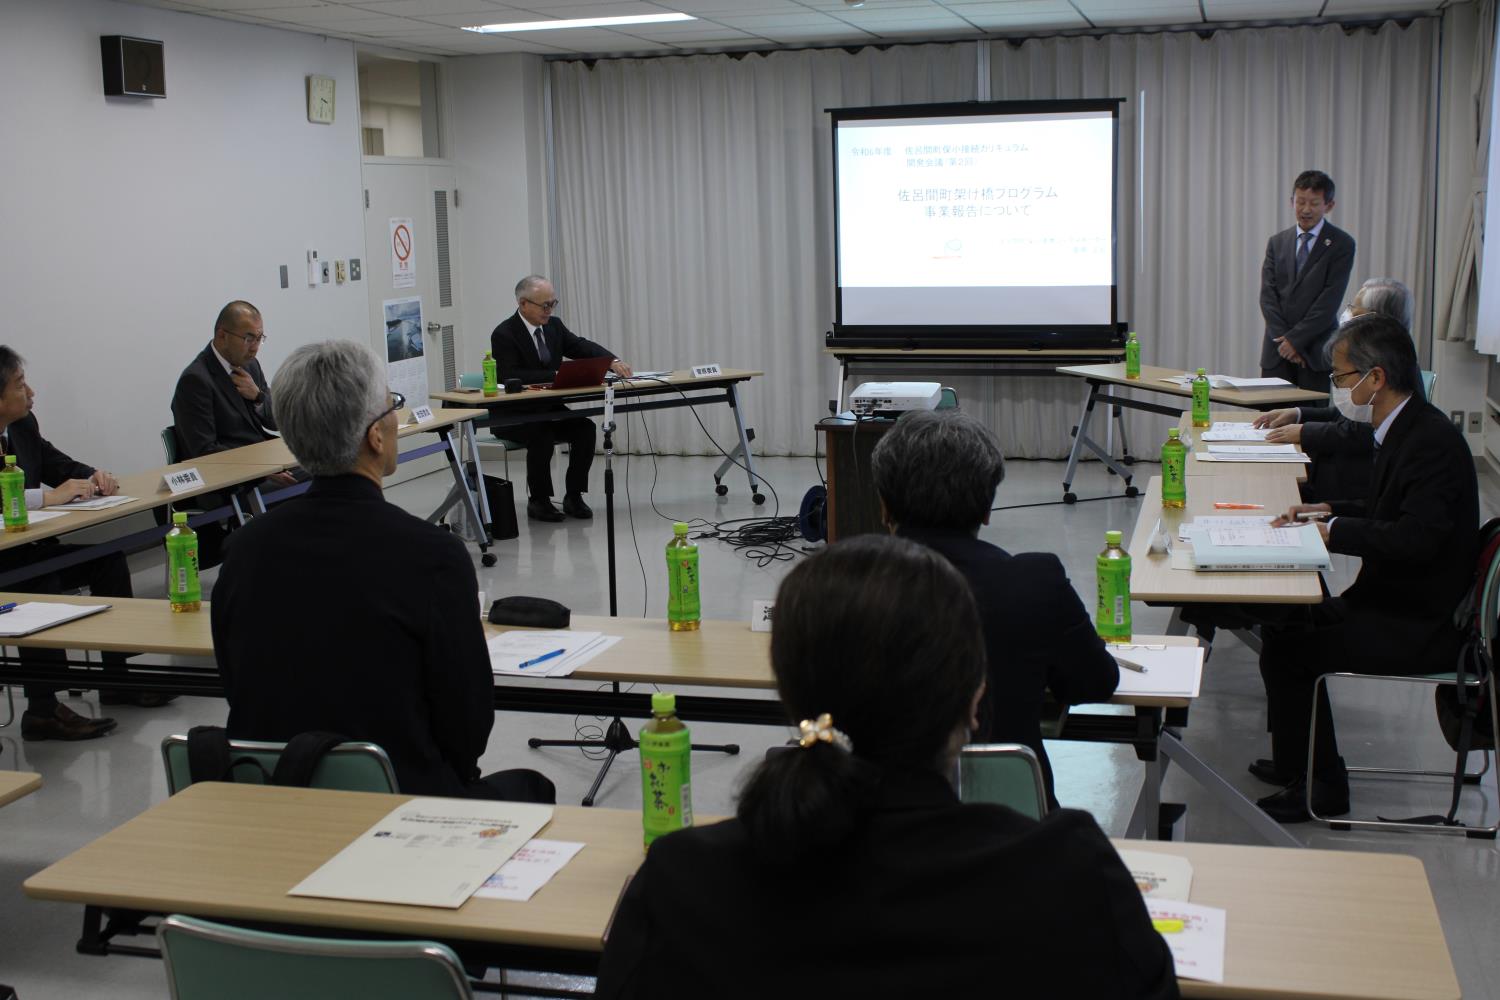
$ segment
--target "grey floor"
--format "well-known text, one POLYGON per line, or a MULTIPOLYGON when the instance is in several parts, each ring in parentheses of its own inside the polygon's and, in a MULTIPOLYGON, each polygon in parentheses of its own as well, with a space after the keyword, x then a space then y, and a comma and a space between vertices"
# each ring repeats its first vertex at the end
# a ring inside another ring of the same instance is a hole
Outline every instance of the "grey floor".
MULTIPOLYGON (((167 997, 160 963, 127 957, 87 958, 73 952, 82 912, 74 906, 29 901, 19 888, 24 878, 166 797, 157 748, 163 735, 225 719, 222 701, 187 697, 162 710, 110 709, 122 725, 106 739, 81 744, 23 743, 16 727, 0 729, 0 767, 39 771, 46 781, 41 791, 0 811, 0 982, 15 985, 25 1000, 167 997)), ((616 459, 619 606, 622 614, 662 617, 665 569, 661 549, 671 534, 670 519, 720 521, 773 513, 774 502, 754 508, 742 477, 730 477, 731 495, 715 499, 710 458, 616 459)), ((1406 853, 1424 860, 1465 997, 1500 997, 1500 964, 1494 934, 1500 855, 1495 843, 1451 836, 1332 832, 1303 825, 1293 829, 1313 847, 1406 853)), ((593 500, 599 516, 593 523, 521 524, 520 539, 498 544, 498 565, 478 572, 489 598, 527 593, 558 599, 580 614, 608 612, 601 463, 596 464, 593 500)), ((1219 641, 1184 739, 1233 785, 1254 797, 1269 791, 1244 772, 1246 762, 1267 751, 1263 695, 1253 655, 1233 638, 1219 641)), ((1107 528, 1130 530, 1140 501, 1122 498, 998 511, 983 536, 1012 550, 1051 550, 1061 557, 1087 601, 1091 601, 1092 561, 1107 528)), ((1429 693, 1395 693, 1385 684, 1378 692, 1334 693, 1345 757, 1376 763, 1413 755, 1439 768, 1453 763, 1434 724, 1429 693)), ((1132 752, 1093 744, 1049 744, 1062 803, 1089 810, 1112 835, 1122 833, 1141 780, 1132 752)), ((598 765, 575 751, 530 751, 524 741, 528 735, 566 738, 602 719, 500 714, 483 765, 486 770, 519 766, 537 767, 555 780, 562 802, 577 802, 592 780, 598 765)), ((747 619, 751 601, 772 596, 789 560, 760 565, 719 542, 701 542, 704 617, 747 619)), ((704 754, 694 760, 696 808, 702 813, 731 812, 736 786, 767 748, 786 739, 781 728, 694 725, 696 739, 741 744, 739 757, 704 754)), ((1168 773, 1164 797, 1188 804, 1183 830, 1190 841, 1250 842, 1250 831, 1177 771, 1168 773)), ((1445 809, 1447 790, 1441 780, 1356 781, 1355 810, 1408 814, 1445 809)), ((998 497, 1002 505, 1045 503, 1060 497, 1061 463, 1013 462, 998 497)), ((819 480, 812 459, 765 459, 758 465, 780 495, 781 514, 794 513, 804 491, 819 480)), ((617 763, 603 786, 599 805, 631 809, 639 807, 639 770, 629 754, 617 763)), ((432 476, 391 488, 390 499, 424 515, 446 491, 445 478, 432 476)), ((1092 464, 1082 469, 1073 488, 1084 498, 1120 493, 1120 483, 1092 464)), ((1466 814, 1489 823, 1500 808, 1493 782, 1464 794, 1466 814)), ((1487 473, 1480 476, 1484 517, 1500 510, 1500 482, 1487 473)), ((1167 612, 1135 606, 1137 632, 1164 630, 1167 612)), ((159 570, 144 566, 135 577, 138 595, 161 596, 159 570)), ((1342 559, 1331 582, 1336 592, 1352 578, 1353 564, 1342 559)), ((97 713, 92 694, 74 706, 97 713)))

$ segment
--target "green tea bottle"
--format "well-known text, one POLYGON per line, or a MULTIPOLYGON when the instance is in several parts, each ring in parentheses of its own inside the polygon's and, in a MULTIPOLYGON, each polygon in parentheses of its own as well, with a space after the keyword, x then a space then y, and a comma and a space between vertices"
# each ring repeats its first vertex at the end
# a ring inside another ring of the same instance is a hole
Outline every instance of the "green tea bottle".
POLYGON ((3 502, 3 520, 5 532, 20 532, 28 529, 28 516, 25 498, 25 478, 23 470, 16 465, 16 456, 8 454, 4 456, 4 467, 0 474, 0 502, 3 502))
POLYGON ((497 362, 492 358, 492 352, 487 351, 482 362, 482 395, 487 396, 498 396, 497 362))
POLYGON ((1192 391, 1192 424, 1195 428, 1202 427, 1207 427, 1211 426, 1210 411, 1210 395, 1211 387, 1204 368, 1199 367, 1190 387, 1192 391))
POLYGON ((1125 348, 1125 371, 1127 379, 1139 379, 1141 374, 1140 363, 1140 345, 1136 333, 1132 331, 1129 335, 1125 348))
POLYGON ((1181 509, 1185 507, 1186 493, 1185 471, 1186 457, 1186 448, 1180 438, 1179 428, 1171 428, 1168 433, 1168 438, 1161 450, 1162 480, 1161 493, 1163 508, 1181 509))
POLYGON ((165 539, 168 559, 168 594, 172 612, 197 612, 201 606, 201 588, 199 574, 198 542, 196 533, 187 523, 187 512, 174 512, 172 516, 173 527, 167 534, 165 539))
POLYGON ((677 522, 673 526, 674 536, 665 549, 668 573, 668 594, 667 611, 670 631, 690 631, 699 629, 701 609, 699 585, 699 548, 688 539, 689 524, 677 522))
POLYGON ((691 738, 688 728, 675 715, 675 693, 655 692, 652 696, 653 718, 641 727, 639 741, 643 787, 643 814, 644 844, 648 848, 657 837, 693 825, 690 780, 691 738))
POLYGON ((1131 639, 1131 606, 1130 587, 1131 559, 1122 546, 1122 532, 1110 529, 1106 534, 1106 547, 1098 556, 1096 562, 1096 575, 1098 600, 1096 612, 1096 631, 1107 643, 1128 643, 1131 639))

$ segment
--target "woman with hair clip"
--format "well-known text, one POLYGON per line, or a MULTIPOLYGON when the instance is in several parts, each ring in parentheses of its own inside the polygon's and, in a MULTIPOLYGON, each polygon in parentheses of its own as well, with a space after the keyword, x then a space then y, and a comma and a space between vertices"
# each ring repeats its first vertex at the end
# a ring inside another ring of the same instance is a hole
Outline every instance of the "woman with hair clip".
POLYGON ((1058 809, 1039 823, 1002 806, 960 804, 948 777, 973 725, 985 678, 984 648, 976 609, 965 579, 939 555, 900 537, 865 535, 831 546, 793 569, 780 585, 770 654, 781 700, 802 734, 794 746, 767 756, 742 789, 736 818, 657 839, 620 903, 606 942, 596 994, 602 998, 889 997, 893 996, 1163 998, 1179 996, 1171 957, 1123 863, 1088 813, 1058 809))

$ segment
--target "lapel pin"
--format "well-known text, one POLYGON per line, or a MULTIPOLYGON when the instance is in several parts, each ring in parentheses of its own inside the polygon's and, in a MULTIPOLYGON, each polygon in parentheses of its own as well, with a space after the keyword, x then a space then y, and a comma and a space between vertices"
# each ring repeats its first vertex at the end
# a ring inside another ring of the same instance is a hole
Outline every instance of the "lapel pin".
POLYGON ((1325 246, 1331 246, 1331 238, 1325 238, 1323 242, 1325 246))

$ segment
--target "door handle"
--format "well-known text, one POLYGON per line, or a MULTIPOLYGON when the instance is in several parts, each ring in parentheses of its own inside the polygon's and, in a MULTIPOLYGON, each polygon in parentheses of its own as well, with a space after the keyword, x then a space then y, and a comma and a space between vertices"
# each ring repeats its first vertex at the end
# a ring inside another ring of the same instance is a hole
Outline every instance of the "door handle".
POLYGON ((442 328, 440 323, 433 321, 428 321, 426 328, 428 333, 440 333, 442 328))

